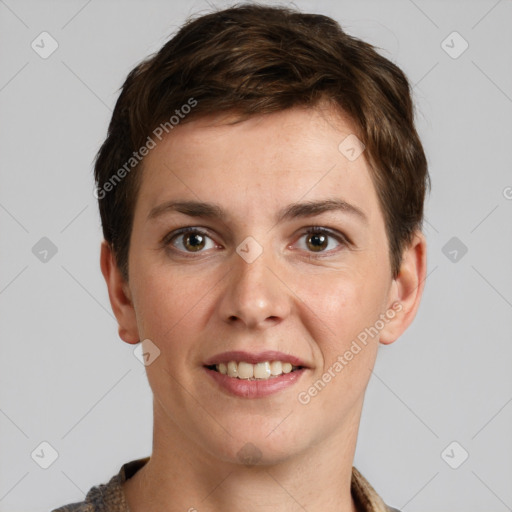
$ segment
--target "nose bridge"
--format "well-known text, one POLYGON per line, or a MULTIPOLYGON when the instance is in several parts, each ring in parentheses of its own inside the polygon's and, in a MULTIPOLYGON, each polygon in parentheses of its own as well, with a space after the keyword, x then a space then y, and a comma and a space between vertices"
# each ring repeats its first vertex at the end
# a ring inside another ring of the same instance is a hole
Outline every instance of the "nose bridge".
POLYGON ((261 327, 267 324, 279 322, 289 313, 290 303, 290 297, 277 275, 276 260, 275 256, 272 252, 270 240, 265 247, 252 237, 247 237, 236 249, 236 253, 233 254, 233 265, 230 280, 222 301, 221 313, 225 321, 242 323, 249 327, 261 327))

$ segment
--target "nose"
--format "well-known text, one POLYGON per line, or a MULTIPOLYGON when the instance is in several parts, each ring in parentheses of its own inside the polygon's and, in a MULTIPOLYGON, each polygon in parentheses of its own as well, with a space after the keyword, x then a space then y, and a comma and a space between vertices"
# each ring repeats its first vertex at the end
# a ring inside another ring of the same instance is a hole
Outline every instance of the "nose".
POLYGON ((292 301, 292 293, 283 280, 283 272, 279 270, 275 259, 272 255, 270 250, 265 249, 254 261, 246 260, 237 253, 233 254, 233 263, 220 301, 219 310, 222 320, 230 324, 252 329, 264 329, 281 323, 290 313, 292 301))

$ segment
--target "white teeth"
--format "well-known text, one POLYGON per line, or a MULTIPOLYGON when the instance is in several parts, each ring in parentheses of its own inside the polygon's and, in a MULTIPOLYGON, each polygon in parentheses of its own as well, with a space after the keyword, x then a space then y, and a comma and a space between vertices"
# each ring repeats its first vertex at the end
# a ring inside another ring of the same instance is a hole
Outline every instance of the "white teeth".
POLYGON ((230 361, 227 366, 227 375, 231 377, 237 377, 238 375, 238 366, 236 362, 232 361, 230 361))
POLYGON ((282 364, 282 369, 283 373, 289 373, 291 372, 293 367, 292 367, 291 363, 287 362, 283 363, 282 364))
POLYGON ((231 361, 226 364, 224 363, 220 363, 216 365, 216 370, 223 375, 227 375, 230 377, 246 380, 266 380, 284 374, 290 373, 291 371, 300 368, 293 366, 290 362, 272 361, 267 361, 253 364, 242 361, 238 363, 235 361, 231 361))
POLYGON ((270 363, 268 362, 263 362, 261 363, 257 363, 254 367, 253 373, 254 373, 253 377, 260 379, 267 379, 271 376, 270 363))
POLYGON ((238 362, 238 377, 241 379, 249 379, 253 377, 254 377, 254 367, 252 364, 244 362, 240 362, 239 364, 238 362))
POLYGON ((276 376, 281 374, 282 372, 282 365, 280 361, 274 361, 270 363, 271 375, 276 376))

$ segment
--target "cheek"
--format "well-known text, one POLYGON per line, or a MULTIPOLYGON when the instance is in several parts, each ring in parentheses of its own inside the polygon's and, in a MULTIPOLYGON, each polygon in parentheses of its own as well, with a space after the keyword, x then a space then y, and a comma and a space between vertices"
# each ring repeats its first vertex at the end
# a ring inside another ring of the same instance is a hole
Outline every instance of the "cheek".
MULTIPOLYGON (((208 330, 208 323, 214 314, 218 292, 216 287, 219 283, 219 277, 214 271, 207 275, 194 268, 186 269, 182 266, 178 272, 168 266, 148 265, 140 275, 138 292, 137 317, 140 335, 150 339, 159 347, 162 357, 161 361, 167 370, 173 374, 180 374, 186 370, 185 362, 194 361, 197 356, 198 344, 208 330)), ((161 368, 161 364, 154 369, 161 368)))
POLYGON ((171 272, 164 272, 155 265, 152 270, 149 265, 138 273, 137 291, 136 295, 137 299, 135 306, 140 335, 153 340, 157 343, 167 343, 168 339, 173 339, 179 334, 189 321, 187 316, 191 315, 202 294, 195 289, 193 282, 178 276, 171 272))
MULTIPOLYGON (((297 295, 303 299, 302 319, 308 329, 312 334, 318 346, 325 367, 329 367, 334 362, 338 356, 343 355, 366 329, 374 325, 380 314, 385 292, 384 283, 376 278, 372 279, 367 276, 363 278, 355 273, 331 275, 321 279, 316 279, 314 288, 309 279, 302 279, 301 290, 297 295)), ((377 345, 378 337, 366 340, 368 345, 377 345)), ((357 358, 361 361, 367 357, 373 358, 372 354, 357 358)))
POLYGON ((317 321, 321 319, 325 324, 326 328, 330 327, 332 335, 342 335, 359 325, 360 329, 366 327, 365 321, 371 319, 372 323, 379 314, 384 292, 377 280, 360 276, 355 273, 342 272, 344 273, 326 275, 321 280, 315 278, 315 284, 311 283, 309 278, 301 279, 302 292, 299 296, 304 298, 304 303, 317 316, 317 321))

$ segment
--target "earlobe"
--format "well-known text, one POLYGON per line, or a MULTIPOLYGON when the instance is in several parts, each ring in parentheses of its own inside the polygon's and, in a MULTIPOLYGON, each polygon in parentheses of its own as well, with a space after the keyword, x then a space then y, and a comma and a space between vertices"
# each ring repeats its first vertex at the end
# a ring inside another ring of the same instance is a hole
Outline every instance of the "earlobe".
POLYGON ((422 232, 418 231, 415 234, 411 243, 404 251, 399 274, 393 281, 390 294, 388 310, 391 317, 391 310, 395 313, 382 330, 380 334, 380 342, 383 344, 390 344, 400 337, 413 320, 419 307, 424 287, 424 283, 426 278, 426 241, 422 232))
POLYGON ((135 312, 129 286, 122 276, 118 268, 110 245, 104 240, 101 246, 100 265, 107 287, 111 306, 119 326, 118 330, 120 338, 127 343, 131 344, 135 344, 140 341, 138 331, 135 312))

